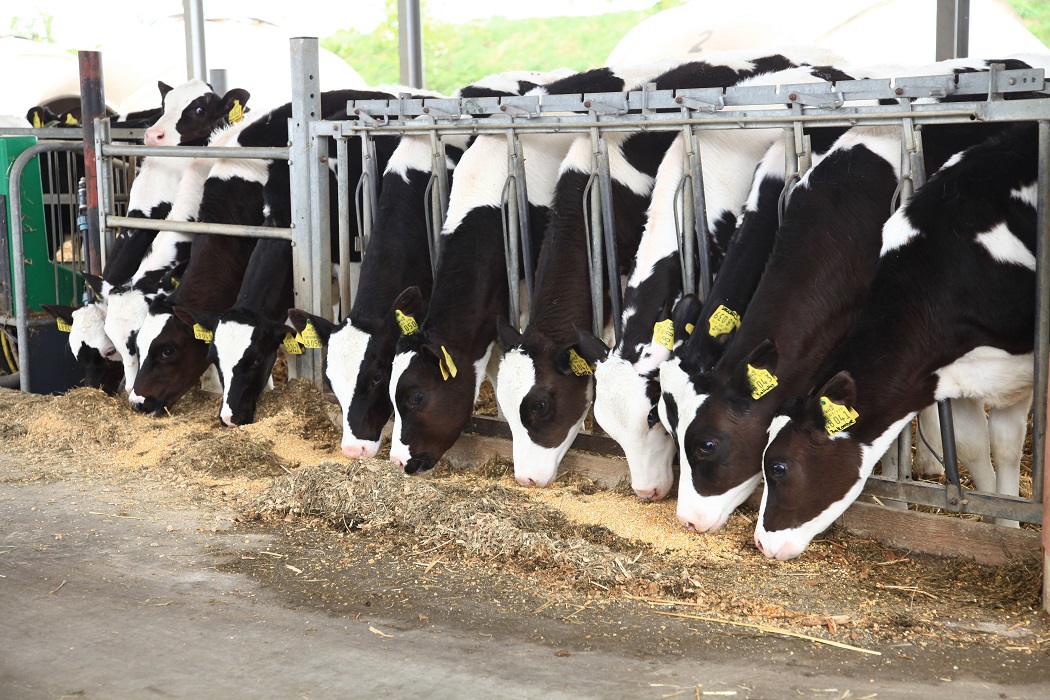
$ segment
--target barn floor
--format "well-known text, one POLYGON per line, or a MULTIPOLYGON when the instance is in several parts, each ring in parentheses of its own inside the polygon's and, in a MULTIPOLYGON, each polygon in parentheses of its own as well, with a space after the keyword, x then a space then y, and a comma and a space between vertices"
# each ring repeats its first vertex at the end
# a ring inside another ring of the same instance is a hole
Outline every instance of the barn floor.
POLYGON ((211 398, 194 396, 167 419, 148 419, 86 389, 56 399, 0 393, 0 697, 274 696, 591 697, 970 697, 1041 698, 1050 694, 1050 627, 1038 608, 1038 565, 1023 561, 999 568, 921 557, 833 532, 796 562, 771 564, 749 547, 747 515, 734 516, 724 533, 712 538, 687 537, 671 523, 673 504, 645 504, 572 478, 541 494, 517 488, 499 464, 468 475, 444 469, 426 478, 405 478, 380 461, 348 466, 326 447, 333 436, 310 392, 290 388, 271 397, 255 427, 218 431, 211 398), (760 625, 845 646, 837 647, 745 626, 760 625))

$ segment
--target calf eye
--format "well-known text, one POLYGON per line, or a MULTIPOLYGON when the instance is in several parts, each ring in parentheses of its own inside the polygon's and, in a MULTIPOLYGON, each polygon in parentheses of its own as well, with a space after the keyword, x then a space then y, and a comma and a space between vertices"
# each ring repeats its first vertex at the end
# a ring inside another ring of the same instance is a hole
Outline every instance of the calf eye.
POLYGON ((787 472, 787 466, 783 463, 779 462, 775 462, 770 465, 769 470, 770 476, 775 479, 783 478, 787 472))
POLYGON ((541 400, 534 403, 531 410, 534 415, 538 416, 544 414, 547 410, 548 406, 547 402, 541 400))
POLYGON ((205 109, 201 106, 200 106, 196 108, 195 113, 199 116, 203 116, 205 113, 205 109))
POLYGON ((717 448, 717 442, 710 440, 705 440, 698 443, 698 448, 700 452, 706 455, 712 454, 717 448))
POLYGON ((116 352, 115 348, 110 348, 105 352, 105 356, 108 360, 108 358, 112 358, 116 353, 116 352))
POLYGON ((373 387, 381 384, 383 379, 383 372, 378 372, 371 378, 371 384, 373 387))
POLYGON ((164 345, 160 350, 159 354, 161 359, 168 360, 172 359, 176 353, 174 346, 170 345, 164 345))
POLYGON ((255 369, 261 366, 262 362, 262 358, 257 358, 252 362, 251 367, 253 369, 255 369))
POLYGON ((416 391, 409 395, 407 400, 409 405, 415 407, 421 404, 423 399, 423 395, 422 392, 416 391))

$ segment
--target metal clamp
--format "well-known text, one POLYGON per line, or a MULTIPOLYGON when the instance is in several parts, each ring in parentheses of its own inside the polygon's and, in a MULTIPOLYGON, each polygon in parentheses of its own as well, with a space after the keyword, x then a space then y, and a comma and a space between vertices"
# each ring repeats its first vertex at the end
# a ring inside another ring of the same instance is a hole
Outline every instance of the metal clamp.
POLYGON ((389 123, 390 120, 388 114, 381 115, 381 121, 363 111, 359 108, 355 108, 353 111, 353 115, 357 117, 362 122, 368 126, 384 126, 389 123))
POLYGON ((721 95, 716 103, 706 102, 693 97, 683 96, 677 96, 674 101, 686 110, 696 111, 715 112, 725 107, 725 100, 721 95))
POLYGON ((796 92, 788 94, 788 99, 791 103, 819 108, 836 109, 843 106, 845 102, 845 95, 841 93, 833 93, 830 99, 825 96, 807 94, 805 93, 796 92))
POLYGON ((591 99, 586 99, 582 105, 595 115, 623 115, 628 113, 627 97, 623 95, 623 101, 621 105, 613 105, 591 99))

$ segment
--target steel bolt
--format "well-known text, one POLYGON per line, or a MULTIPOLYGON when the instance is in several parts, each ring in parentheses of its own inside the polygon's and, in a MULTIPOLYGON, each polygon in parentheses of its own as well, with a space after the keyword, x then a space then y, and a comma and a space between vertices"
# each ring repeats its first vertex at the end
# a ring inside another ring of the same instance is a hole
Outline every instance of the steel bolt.
POLYGON ((424 114, 428 114, 430 110, 430 108, 429 107, 425 107, 421 110, 424 114))
POLYGON ((675 103, 678 104, 682 104, 683 102, 683 98, 679 96, 675 98, 675 103))
POLYGON ((788 96, 789 101, 793 101, 797 100, 797 94, 791 92, 788 96))
POLYGON ((957 506, 959 502, 958 498, 953 497, 948 499, 948 503, 953 506, 957 506))
POLYGON ((1008 85, 1012 85, 1010 86, 1016 85, 1016 79, 1011 77, 1011 78, 1008 79, 1008 85))
POLYGON ((323 154, 319 156, 319 159, 321 163, 327 163, 328 159, 328 156, 323 154))
POLYGON ((591 102, 592 101, 588 100, 584 102, 584 106, 588 108, 592 107, 591 106, 591 102))
POLYGON ((500 105, 500 111, 505 112, 507 111, 507 106, 505 105, 500 105))
POLYGON ((899 87, 895 89, 895 94, 899 96, 904 94, 904 89, 899 87))

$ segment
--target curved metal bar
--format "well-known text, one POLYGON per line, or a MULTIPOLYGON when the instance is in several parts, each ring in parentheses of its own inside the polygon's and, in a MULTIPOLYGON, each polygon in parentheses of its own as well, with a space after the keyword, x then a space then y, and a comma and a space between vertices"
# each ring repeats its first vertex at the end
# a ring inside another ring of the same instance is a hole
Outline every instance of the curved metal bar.
POLYGON ((504 251, 507 270, 509 301, 508 314, 511 325, 518 329, 520 320, 520 296, 519 291, 520 281, 519 268, 520 214, 518 210, 517 183, 514 174, 508 174, 501 192, 501 218, 503 233, 504 251))

